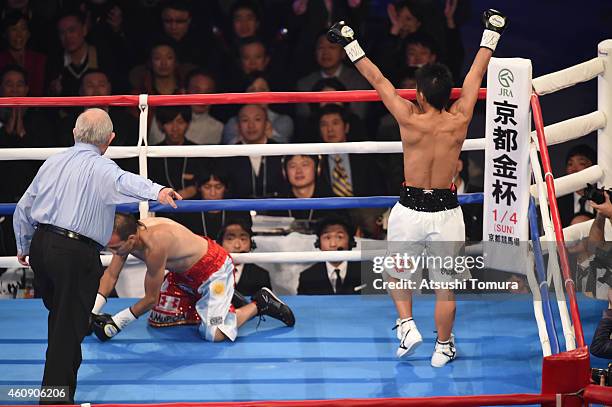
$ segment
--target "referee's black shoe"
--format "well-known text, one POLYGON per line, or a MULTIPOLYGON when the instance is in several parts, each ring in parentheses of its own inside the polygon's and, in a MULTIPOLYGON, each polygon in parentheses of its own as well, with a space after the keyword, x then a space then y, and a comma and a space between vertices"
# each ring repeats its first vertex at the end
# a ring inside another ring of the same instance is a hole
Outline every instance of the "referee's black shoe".
POLYGON ((290 327, 295 326, 295 318, 293 313, 289 307, 283 302, 268 288, 264 287, 255 294, 252 299, 256 303, 258 315, 266 315, 281 321, 290 327))

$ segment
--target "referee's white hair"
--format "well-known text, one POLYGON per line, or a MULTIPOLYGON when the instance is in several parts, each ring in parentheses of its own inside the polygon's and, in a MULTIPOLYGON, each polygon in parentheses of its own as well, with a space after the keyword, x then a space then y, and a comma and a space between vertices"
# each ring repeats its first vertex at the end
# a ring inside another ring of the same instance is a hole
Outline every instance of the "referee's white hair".
POLYGON ((85 143, 96 145, 103 145, 108 144, 110 136, 113 131, 113 124, 108 114, 105 110, 98 108, 91 108, 86 110, 78 116, 73 133, 75 141, 85 143))

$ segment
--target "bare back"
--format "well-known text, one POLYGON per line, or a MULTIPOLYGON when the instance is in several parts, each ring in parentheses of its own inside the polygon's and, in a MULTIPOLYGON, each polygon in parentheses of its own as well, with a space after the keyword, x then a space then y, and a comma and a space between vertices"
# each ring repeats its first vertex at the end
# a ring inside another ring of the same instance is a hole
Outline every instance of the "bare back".
POLYGON ((195 234, 182 225, 170 219, 157 217, 140 220, 147 228, 140 230, 140 236, 145 246, 144 252, 136 251, 132 252, 132 254, 147 263, 150 258, 158 255, 163 251, 166 257, 166 269, 173 272, 181 273, 186 271, 204 256, 208 250, 208 241, 202 237, 195 234))
POLYGON ((404 165, 404 174, 406 185, 426 189, 446 189, 450 187, 456 169, 457 163, 467 131, 468 121, 464 115, 451 113, 447 111, 431 111, 424 113, 414 113, 400 123, 400 131, 403 149, 404 165))

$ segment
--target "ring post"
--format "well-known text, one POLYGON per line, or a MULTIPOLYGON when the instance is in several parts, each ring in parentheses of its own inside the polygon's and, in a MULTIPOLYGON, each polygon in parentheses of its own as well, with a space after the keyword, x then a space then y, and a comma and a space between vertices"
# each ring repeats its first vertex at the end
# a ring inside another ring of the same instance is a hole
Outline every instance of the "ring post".
POLYGON ((612 38, 598 43, 598 52, 599 58, 602 58, 604 62, 604 73, 598 76, 598 110, 604 113, 606 117, 606 124, 602 129, 598 130, 598 165, 602 168, 603 172, 602 184, 606 187, 612 187, 612 127, 608 124, 612 117, 612 38))

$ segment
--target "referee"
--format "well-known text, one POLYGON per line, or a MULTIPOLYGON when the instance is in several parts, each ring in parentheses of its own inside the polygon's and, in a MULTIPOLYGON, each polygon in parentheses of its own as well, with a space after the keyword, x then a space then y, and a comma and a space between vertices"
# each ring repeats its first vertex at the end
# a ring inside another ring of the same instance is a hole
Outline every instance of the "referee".
POLYGON ((74 404, 78 369, 82 360, 81 343, 88 331, 90 311, 93 307, 100 278, 104 272, 98 253, 108 242, 111 235, 116 204, 152 200, 177 207, 174 200, 183 198, 171 188, 165 188, 142 177, 122 170, 111 160, 103 155, 115 136, 111 119, 103 109, 88 109, 78 117, 73 131, 75 142, 74 146, 47 159, 18 203, 14 215, 13 223, 16 239, 18 261, 28 267, 27 255, 35 276, 35 289, 49 311, 48 320, 48 344, 42 386, 68 386, 69 404, 74 404))

